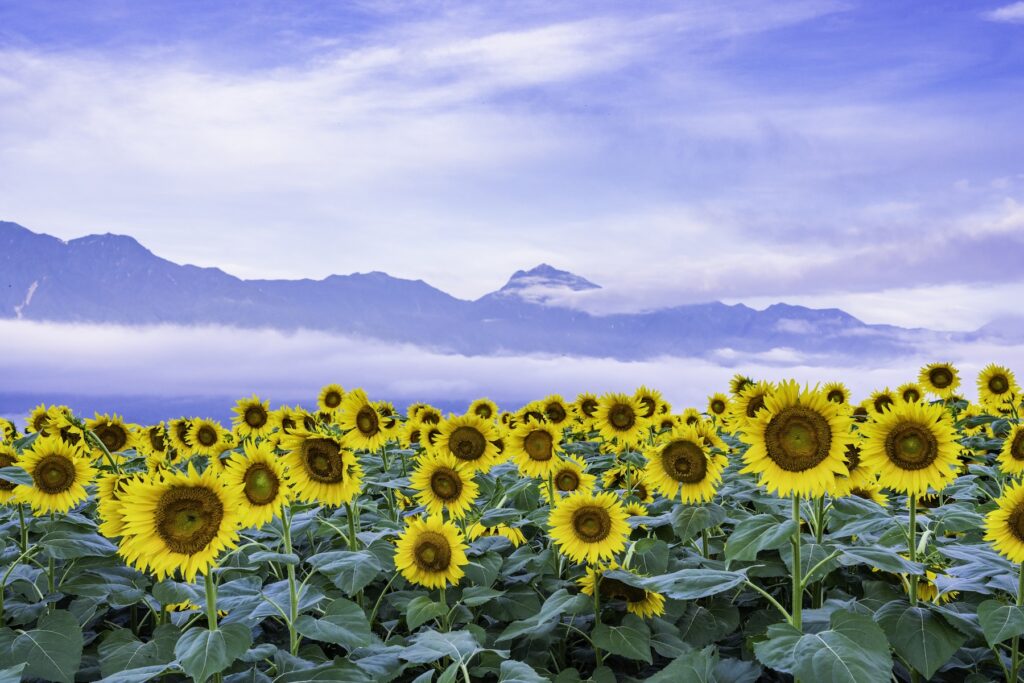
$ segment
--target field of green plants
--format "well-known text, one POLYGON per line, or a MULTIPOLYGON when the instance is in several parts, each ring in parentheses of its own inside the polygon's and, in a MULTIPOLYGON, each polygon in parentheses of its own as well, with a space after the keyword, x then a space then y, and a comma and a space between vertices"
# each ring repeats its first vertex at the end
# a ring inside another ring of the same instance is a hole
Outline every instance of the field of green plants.
POLYGON ((116 415, 77 416, 64 406, 40 405, 17 426, 0 419, 0 681, 277 681, 465 681, 842 682, 1019 680, 1024 630, 1024 486, 1024 439, 1020 389, 1010 369, 992 365, 970 379, 945 362, 916 371, 907 384, 853 400, 843 383, 764 382, 738 375, 700 407, 671 407, 657 390, 545 398, 509 412, 482 398, 456 416, 419 402, 402 412, 357 390, 328 384, 308 407, 272 406, 257 396, 238 400, 230 426, 204 417, 181 417, 154 425, 129 424, 116 415))

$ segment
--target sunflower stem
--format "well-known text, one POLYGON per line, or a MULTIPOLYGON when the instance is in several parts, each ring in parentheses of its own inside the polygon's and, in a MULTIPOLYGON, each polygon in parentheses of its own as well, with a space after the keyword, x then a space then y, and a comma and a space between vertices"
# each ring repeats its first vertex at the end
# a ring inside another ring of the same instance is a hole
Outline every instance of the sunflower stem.
MULTIPOLYGON (((820 546, 823 541, 825 517, 824 495, 816 497, 814 509, 815 525, 815 543, 820 546)), ((824 600, 824 584, 820 581, 816 581, 814 585, 813 604, 814 608, 820 608, 824 600)), ((809 575, 813 574, 813 570, 807 574, 809 575)))
POLYGON ((708 530, 705 528, 701 530, 702 538, 702 554, 705 559, 710 559, 709 537, 708 530))
POLYGON ((216 599, 217 588, 211 567, 207 572, 205 576, 206 607, 207 611, 208 627, 209 631, 218 631, 216 599))
MULTIPOLYGON (((1014 682, 1018 681, 1018 676, 1020 669, 1019 646, 1019 636, 1014 636, 1012 640, 1011 649, 1011 665, 1010 680, 1014 682)), ((1018 585, 1016 599, 1016 604, 1018 608, 1024 605, 1024 562, 1018 568, 1018 585)))
POLYGON ((797 630, 802 630, 802 605, 803 591, 801 555, 801 541, 800 526, 801 522, 800 499, 799 494, 794 493, 792 500, 792 516, 795 526, 792 539, 793 553, 791 622, 797 630))
POLYGON ((17 504, 20 529, 20 540, 21 552, 24 556, 28 549, 28 528, 25 521, 24 510, 24 504, 22 503, 17 504))
POLYGON ((447 633, 450 629, 450 614, 447 603, 445 586, 442 586, 439 590, 439 600, 442 607, 442 630, 447 633))
POLYGON ((102 450, 107 461, 112 470, 118 474, 122 473, 119 466, 113 456, 99 437, 91 430, 86 430, 86 433, 93 438, 92 439, 102 450))
MULTIPOLYGON (((917 553, 916 533, 917 529, 916 514, 916 494, 909 494, 909 526, 908 530, 909 552, 909 559, 911 563, 916 563, 917 553)), ((916 607, 918 600, 917 592, 918 584, 918 575, 914 572, 910 577, 910 604, 916 607)))
MULTIPOLYGON (((547 486, 549 505, 549 513, 554 507, 555 503, 553 477, 553 472, 549 470, 547 480, 547 486)), ((560 578, 560 568, 559 555, 552 546, 549 539, 549 550, 551 550, 552 556, 552 562, 555 575, 560 578)))
MULTIPOLYGON (((299 640, 295 625, 298 614, 298 598, 296 584, 295 566, 289 562, 286 569, 289 586, 289 617, 288 622, 290 649, 292 655, 298 654, 299 640)), ((282 512, 283 539, 285 554, 293 554, 291 531, 291 506, 285 506, 282 512)))
POLYGON ((358 540, 356 536, 356 524, 353 509, 350 503, 345 504, 347 515, 347 519, 349 531, 349 536, 348 540, 349 544, 349 549, 353 551, 358 550, 358 540))
MULTIPOLYGON (((595 575, 593 591, 594 616, 595 618, 594 629, 595 633, 601 623, 600 592, 601 573, 599 570, 595 575)), ((599 646, 593 642, 593 636, 591 641, 595 654, 595 670, 603 665, 603 655, 599 646)))

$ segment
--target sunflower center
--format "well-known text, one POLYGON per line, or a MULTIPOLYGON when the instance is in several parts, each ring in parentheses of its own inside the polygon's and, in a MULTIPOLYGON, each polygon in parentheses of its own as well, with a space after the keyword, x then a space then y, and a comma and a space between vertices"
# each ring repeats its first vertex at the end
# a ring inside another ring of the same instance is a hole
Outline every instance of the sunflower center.
POLYGON ((640 588, 634 587, 616 579, 606 578, 601 578, 599 585, 599 592, 602 597, 622 599, 628 602, 642 602, 646 597, 646 591, 640 588))
POLYGON ((859 466, 860 462, 861 450, 859 446, 852 444, 847 444, 845 454, 847 469, 852 474, 859 466))
POLYGON ((577 537, 585 542, 592 543, 600 542, 609 535, 611 528, 611 519, 609 513, 603 507, 595 506, 586 506, 578 509, 572 514, 572 525, 577 537))
POLYGON ((116 425, 107 424, 98 427, 94 430, 97 436, 109 452, 113 453, 122 451, 128 443, 128 436, 125 430, 116 425))
POLYGON ((244 413, 244 420, 247 425, 252 428, 262 428, 267 422, 268 416, 265 410, 260 406, 249 406, 244 413))
POLYGON ((725 402, 719 399, 716 399, 710 403, 711 412, 717 415, 724 413, 726 408, 725 402))
POLYGON ((917 389, 909 388, 903 392, 902 396, 905 401, 911 403, 920 401, 921 396, 917 389))
POLYGON ((940 389, 948 387, 953 383, 953 374, 949 369, 941 367, 939 368, 935 368, 929 371, 929 379, 933 386, 940 389))
POLYGON ((553 423, 558 424, 565 420, 567 415, 566 411, 562 405, 558 403, 551 403, 545 407, 544 411, 547 419, 553 423))
POLYGON ((633 427, 635 423, 636 417, 633 410, 629 405, 617 404, 610 409, 608 419, 611 425, 616 429, 625 431, 633 427))
POLYGON ((838 389, 834 389, 827 393, 827 400, 837 403, 844 403, 845 395, 843 391, 838 389))
POLYGON ((874 400, 873 405, 876 412, 882 413, 891 406, 894 404, 892 397, 883 394, 874 400))
POLYGON ((707 473, 707 459, 703 451, 698 445, 688 441, 674 441, 663 448, 661 455, 661 462, 664 469, 671 478, 679 482, 691 484, 703 481, 707 473))
POLYGON ((379 425, 378 416, 375 409, 371 406, 363 406, 357 413, 355 422, 358 430, 365 435, 371 436, 375 434, 379 431, 379 425))
POLYGON ((872 492, 870 490, 858 487, 851 488, 850 494, 856 497, 866 500, 873 500, 872 492))
POLYGON ((792 406, 782 410, 768 422, 765 432, 765 440, 767 455, 778 467, 790 472, 800 472, 812 469, 827 458, 831 446, 832 436, 827 419, 815 411, 803 406, 792 406))
POLYGON ((917 470, 925 468, 932 464, 938 456, 938 444, 934 435, 925 426, 913 423, 901 423, 891 430, 885 439, 885 448, 886 454, 893 463, 904 470, 917 470))
POLYGON ((63 455, 54 454, 46 456, 39 461, 32 474, 35 486, 46 494, 57 494, 69 490, 76 481, 76 471, 74 463, 63 455))
POLYGON ((477 406, 474 412, 476 415, 484 419, 490 419, 493 414, 490 406, 486 404, 482 404, 477 406))
POLYGON ((651 397, 645 396, 640 399, 643 410, 642 416, 645 418, 649 418, 655 414, 657 406, 656 401, 651 397))
POLYGON ((196 439, 203 447, 210 447, 217 443, 218 437, 217 432, 211 427, 203 424, 197 431, 196 439))
POLYGON ((580 403, 580 409, 586 417, 593 417, 595 414, 598 407, 597 401, 590 399, 586 399, 580 403))
POLYGON ((342 403, 342 397, 340 393, 335 390, 331 390, 326 393, 324 397, 324 405, 331 409, 337 408, 342 403))
POLYGON ((530 432, 524 439, 524 449, 529 458, 535 461, 549 461, 553 456, 553 440, 551 436, 547 431, 541 430, 530 432))
POLYGON ((557 474, 553 479, 553 483, 558 490, 564 492, 569 492, 577 490, 580 484, 580 479, 577 473, 572 470, 563 470, 557 474))
POLYGON ((463 487, 462 481, 458 473, 448 468, 442 468, 432 473, 430 480, 430 486, 433 493, 439 498, 445 501, 449 501, 456 500, 460 497, 463 487))
POLYGON ((189 425, 187 421, 181 420, 175 427, 175 433, 177 437, 182 443, 186 442, 189 425))
POLYGON ((441 572, 447 570, 451 561, 451 549, 447 539, 439 533, 427 531, 419 535, 414 548, 414 553, 416 564, 421 570, 431 572, 441 572))
POLYGON ((272 503, 277 497, 280 487, 280 480, 274 471, 265 463, 255 463, 246 472, 244 480, 244 488, 245 494, 251 504, 256 505, 266 505, 272 503))
POLYGON ((997 374, 990 378, 988 382, 988 386, 991 392, 995 394, 1002 394, 1009 390, 1009 382, 1007 377, 1001 374, 997 374))
POLYGON ((1015 436, 1011 445, 1010 451, 1011 457, 1015 460, 1024 460, 1024 430, 1020 430, 1015 436))
POLYGON ((219 533, 224 516, 224 505, 217 493, 204 486, 190 486, 169 489, 161 496, 155 512, 157 533, 173 552, 189 555, 198 553, 205 549, 219 533))
MULTIPOLYGON (((0 454, 0 468, 8 467, 16 463, 16 460, 12 457, 6 454, 0 454)), ((14 483, 4 480, 0 480, 0 491, 13 491, 16 485, 14 483)))
POLYGON ((340 448, 333 440, 315 438, 304 441, 304 460, 310 478, 319 482, 332 484, 341 482, 344 478, 345 468, 340 448))
POLYGON ((165 450, 166 446, 164 435, 162 431, 159 427, 153 427, 148 431, 148 435, 151 447, 157 452, 161 452, 165 450))
POLYGON ((475 428, 468 426, 460 426, 452 432, 449 442, 450 450, 458 459, 466 461, 474 461, 482 457, 486 449, 487 443, 483 434, 475 428))
POLYGON ((751 418, 755 417, 758 411, 765 407, 765 397, 761 394, 754 396, 748 401, 745 412, 747 417, 751 418))

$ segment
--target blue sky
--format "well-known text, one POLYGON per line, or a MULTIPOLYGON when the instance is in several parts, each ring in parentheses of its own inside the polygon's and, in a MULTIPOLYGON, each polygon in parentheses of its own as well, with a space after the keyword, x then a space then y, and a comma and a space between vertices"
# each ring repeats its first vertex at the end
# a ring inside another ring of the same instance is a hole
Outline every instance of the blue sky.
POLYGON ((581 305, 602 311, 715 299, 765 304, 779 300, 845 308, 869 321, 966 329, 1016 309, 1024 290, 1024 96, 1024 3, 996 2, 375 2, 332 3, 329 10, 283 2, 0 2, 0 218, 63 237, 108 231, 132 234, 157 253, 176 261, 218 266, 244 277, 316 277, 371 269, 423 280, 468 299, 496 288, 516 269, 548 261, 606 286, 581 305))

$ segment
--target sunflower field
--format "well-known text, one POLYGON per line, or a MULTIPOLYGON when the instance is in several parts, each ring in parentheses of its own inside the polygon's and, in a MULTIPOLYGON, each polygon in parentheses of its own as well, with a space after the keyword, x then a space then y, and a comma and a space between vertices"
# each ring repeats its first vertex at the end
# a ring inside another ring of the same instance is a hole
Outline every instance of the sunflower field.
POLYGON ((854 403, 845 385, 758 381, 738 375, 703 406, 675 412, 658 391, 642 387, 633 394, 549 396, 510 413, 482 398, 458 416, 419 402, 402 413, 359 390, 325 385, 314 408, 278 407, 255 396, 237 401, 231 426, 206 418, 180 418, 154 425, 127 424, 115 414, 82 419, 64 406, 39 406, 25 420, 24 434, 0 419, 0 683, 19 681, 429 682, 646 681, 755 682, 1018 681, 1022 673, 1024 622, 1024 429, 1021 391, 1010 369, 989 365, 966 396, 957 367, 936 362, 921 369, 914 381, 854 403))

